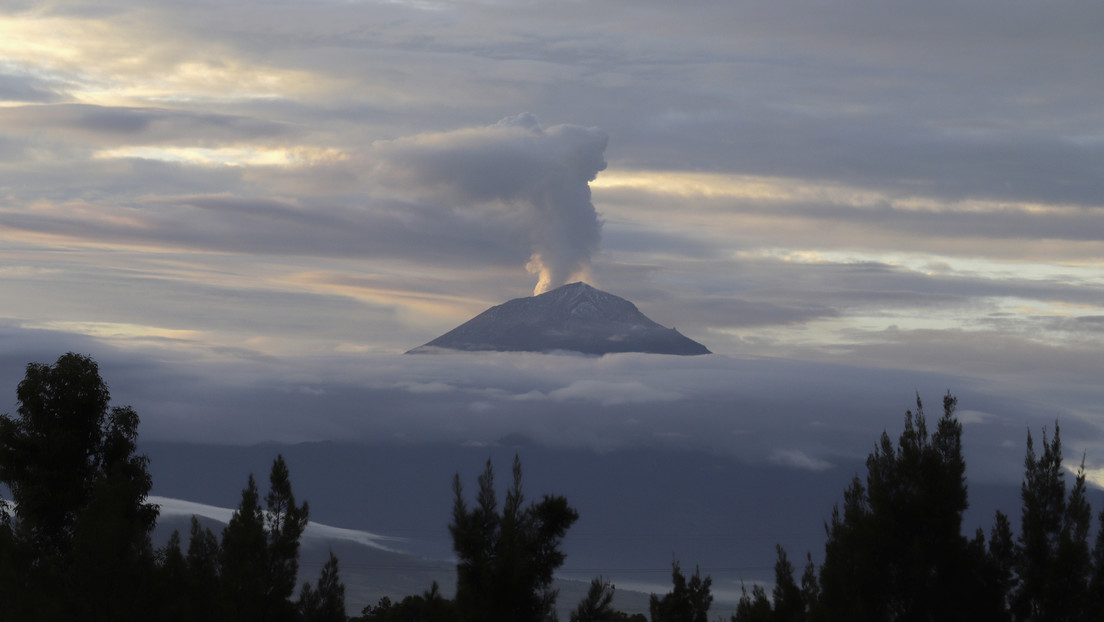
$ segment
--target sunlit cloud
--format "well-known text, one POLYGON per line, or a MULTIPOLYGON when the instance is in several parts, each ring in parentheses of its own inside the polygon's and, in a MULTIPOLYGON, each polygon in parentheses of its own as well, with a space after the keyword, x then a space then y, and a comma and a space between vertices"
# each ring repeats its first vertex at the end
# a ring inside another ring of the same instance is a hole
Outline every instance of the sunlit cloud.
POLYGON ((297 147, 290 148, 240 147, 208 148, 190 147, 123 147, 98 151, 92 157, 101 159, 124 158, 135 158, 155 160, 201 166, 278 166, 282 167, 309 166, 317 164, 328 164, 348 159, 348 155, 339 149, 329 148, 297 147))
POLYGON ((172 31, 161 24, 154 7, 121 9, 119 14, 101 16, 76 16, 42 12, 30 12, 0 17, 0 54, 11 63, 64 83, 73 101, 108 106, 144 105, 152 102, 194 104, 290 98, 339 88, 339 83, 322 73, 260 64, 243 58, 233 48, 222 43, 209 42, 202 44, 192 35, 172 31))
POLYGON ((598 178, 592 185, 596 189, 630 189, 656 194, 675 195, 685 198, 732 198, 785 203, 814 200, 860 206, 872 206, 880 204, 885 200, 885 196, 858 188, 849 188, 836 184, 788 178, 677 171, 623 171, 611 170, 598 178))
POLYGON ((203 334, 199 331, 171 329, 161 327, 111 322, 101 322, 55 321, 35 322, 24 323, 25 328, 36 330, 45 330, 67 332, 98 338, 109 342, 148 341, 158 341, 162 340, 192 342, 198 341, 203 334))
POLYGON ((303 272, 286 276, 287 283, 322 293, 342 295, 372 304, 393 306, 410 315, 404 319, 415 322, 439 324, 443 320, 461 323, 490 306, 484 301, 465 296, 435 291, 423 291, 403 286, 393 277, 378 277, 361 272, 303 272))

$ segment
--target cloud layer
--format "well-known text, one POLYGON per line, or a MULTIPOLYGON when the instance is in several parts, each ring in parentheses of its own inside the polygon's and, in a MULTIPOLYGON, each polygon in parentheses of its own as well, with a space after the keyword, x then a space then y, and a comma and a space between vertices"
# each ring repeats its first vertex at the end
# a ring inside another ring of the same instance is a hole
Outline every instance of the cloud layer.
POLYGON ((959 397, 966 429, 965 444, 972 481, 1019 482, 1026 434, 1060 422, 1069 455, 1085 454, 1089 469, 1104 469, 1101 423, 1092 410, 1104 396, 1100 388, 1078 379, 1053 381, 1043 390, 1029 381, 1035 370, 1009 371, 1001 381, 940 373, 763 358, 687 357, 635 354, 594 357, 516 353, 465 353, 417 356, 356 354, 250 359, 228 353, 198 361, 186 355, 164 356, 172 344, 151 351, 117 350, 78 336, 48 331, 35 333, 9 327, 0 332, 4 352, 0 391, 12 397, 25 362, 51 362, 64 347, 93 354, 100 363, 116 404, 131 404, 141 414, 143 440, 227 444, 320 441, 372 444, 498 445, 518 438, 550 447, 601 452, 645 448, 703 452, 731 457, 752 465, 773 465, 817 472, 862 461, 884 429, 895 436, 918 395, 926 401, 929 419, 938 418, 941 397, 948 389, 959 397))

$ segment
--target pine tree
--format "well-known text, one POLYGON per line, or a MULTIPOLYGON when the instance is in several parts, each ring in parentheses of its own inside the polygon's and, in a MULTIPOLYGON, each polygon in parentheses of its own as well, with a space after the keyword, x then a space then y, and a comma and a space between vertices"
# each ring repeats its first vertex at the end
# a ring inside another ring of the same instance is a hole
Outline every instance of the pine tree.
POLYGON ((297 609, 290 599, 294 591, 298 568, 299 539, 307 523, 309 511, 307 503, 296 505, 286 464, 281 455, 274 460, 270 475, 270 491, 265 497, 266 511, 261 508, 258 489, 254 477, 250 474, 239 505, 223 533, 219 556, 219 582, 222 587, 223 605, 234 620, 276 622, 295 619, 297 609))
POLYGON ((1088 585, 1092 572, 1092 562, 1088 542, 1088 534, 1091 524, 1091 509, 1085 498, 1085 474, 1083 464, 1076 477, 1068 498, 1065 478, 1062 469, 1062 452, 1059 427, 1056 423, 1053 440, 1048 444, 1045 429, 1043 433, 1043 451, 1036 456, 1032 436, 1028 433, 1024 480, 1021 487, 1022 516, 1014 566, 1018 584, 1010 599, 1014 620, 1058 622, 1080 620, 1087 614, 1088 585))
POLYGON ((223 531, 219 553, 219 574, 224 606, 229 617, 244 622, 263 621, 265 598, 268 591, 265 582, 267 563, 267 540, 263 513, 259 501, 259 494, 253 475, 250 474, 239 505, 223 531))
POLYGON ((958 401, 948 393, 943 400, 944 412, 933 435, 929 435, 921 401, 917 396, 917 410, 906 412, 904 429, 895 446, 886 432, 868 459, 866 483, 856 477, 845 493, 842 513, 837 505, 829 524, 824 563, 821 569, 817 614, 819 618, 877 622, 885 620, 982 620, 998 613, 976 609, 981 571, 967 541, 961 534, 962 515, 968 505, 964 462, 961 446, 961 425, 953 416, 958 401))
POLYGON ((458 558, 456 608, 459 619, 483 622, 535 622, 547 620, 555 615, 554 606, 558 591, 552 587, 553 573, 566 559, 560 547, 562 538, 579 516, 563 497, 545 495, 540 502, 525 505, 521 485, 521 459, 515 455, 513 470, 513 484, 507 493, 503 507, 499 512, 494 485, 493 468, 489 459, 479 480, 476 506, 469 509, 465 501, 459 475, 454 478, 453 488, 454 494, 453 517, 449 528, 458 558))
POLYGON ((196 516, 191 516, 189 543, 185 559, 187 568, 186 581, 182 587, 189 604, 189 609, 195 614, 193 619, 216 620, 222 614, 225 604, 222 600, 224 593, 219 576, 221 551, 218 539, 211 529, 202 526, 196 516))
POLYGON ((993 566, 993 573, 995 585, 995 590, 999 595, 1001 602, 1002 609, 1006 608, 1005 602, 1014 589, 1015 585, 1014 567, 1016 560, 1016 547, 1008 517, 1002 512, 997 510, 994 525, 991 530, 988 546, 988 557, 993 566))
POLYGON ((1090 614, 1086 617, 1093 622, 1104 622, 1104 509, 1098 516, 1098 529, 1092 555, 1093 572, 1089 585, 1088 608, 1090 614))
POLYGON ((742 584, 741 589, 742 594, 738 602, 736 612, 731 618, 732 622, 771 622, 774 618, 774 612, 765 590, 761 585, 754 585, 750 594, 742 584))
POLYGON ((652 594, 649 603, 651 622, 707 622, 709 610, 713 600, 711 592, 712 579, 708 575, 703 579, 698 568, 689 580, 682 574, 678 561, 672 563, 672 591, 662 597, 652 594))
POLYGON ((312 588, 309 582, 303 585, 297 606, 300 620, 304 622, 342 622, 346 621, 345 602, 345 587, 339 577, 339 560, 330 550, 329 558, 322 570, 316 588, 312 588))
POLYGON ((776 546, 777 558, 774 570, 775 578, 775 585, 772 592, 773 613, 772 620, 779 622, 804 622, 806 618, 806 611, 807 607, 802 587, 798 586, 794 578, 794 568, 788 560, 785 550, 780 546, 776 546))
POLYGON ((294 610, 289 600, 295 589, 298 571, 299 540, 307 524, 310 509, 306 502, 297 506, 291 486, 288 468, 282 455, 278 455, 273 464, 270 474, 270 490, 265 498, 267 509, 265 516, 265 525, 267 537, 264 609, 266 620, 291 620, 294 616, 294 610))
POLYGON ((615 620, 615 612, 612 607, 615 588, 611 582, 599 577, 592 580, 587 594, 570 615, 570 622, 610 622, 615 620))
POLYGON ((156 608, 158 618, 167 622, 184 622, 196 618, 191 609, 187 591, 188 571, 187 562, 182 549, 182 540, 179 530, 174 530, 166 544, 159 552, 159 561, 157 573, 159 579, 158 588, 160 602, 156 608))
POLYGON ((814 620, 813 614, 816 610, 818 605, 820 594, 820 589, 816 567, 813 561, 811 552, 808 552, 806 564, 802 575, 801 582, 802 600, 806 608, 806 618, 810 620, 814 620))

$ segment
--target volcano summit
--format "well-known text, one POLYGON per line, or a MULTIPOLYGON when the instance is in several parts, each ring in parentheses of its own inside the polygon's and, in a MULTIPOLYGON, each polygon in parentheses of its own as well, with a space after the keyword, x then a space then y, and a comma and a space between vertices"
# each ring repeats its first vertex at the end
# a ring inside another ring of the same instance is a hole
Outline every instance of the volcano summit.
POLYGON ((535 352, 570 351, 594 355, 629 352, 682 355, 710 354, 706 347, 682 335, 676 330, 663 327, 642 314, 632 302, 597 289, 581 282, 575 282, 535 296, 515 299, 489 309, 456 328, 408 353, 428 353, 439 349, 465 351, 516 351, 535 352))

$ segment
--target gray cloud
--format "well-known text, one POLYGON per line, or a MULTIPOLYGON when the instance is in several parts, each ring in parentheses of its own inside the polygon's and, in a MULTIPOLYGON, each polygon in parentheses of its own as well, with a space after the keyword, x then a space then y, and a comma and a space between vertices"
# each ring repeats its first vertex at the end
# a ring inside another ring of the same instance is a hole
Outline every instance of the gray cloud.
POLYGON ((62 100, 65 96, 63 92, 51 83, 35 77, 17 74, 5 73, 0 73, 0 101, 19 102, 52 103, 62 100))
POLYGON ((491 443, 515 434, 549 446, 598 450, 661 447, 721 452, 752 463, 784 464, 795 468, 820 469, 865 456, 882 428, 897 429, 917 390, 933 405, 947 388, 956 393, 965 408, 993 414, 983 420, 971 419, 967 438, 973 478, 1014 479, 1023 454, 1000 446, 1010 440, 1020 449, 1026 428, 1036 429, 1060 416, 1067 444, 1074 448, 1096 447, 1098 431, 1075 414, 1096 394, 1059 398, 1060 390, 1040 397, 974 378, 936 373, 775 360, 630 355, 599 358, 538 355, 342 356, 251 359, 223 357, 195 360, 185 357, 157 358, 55 333, 30 333, 10 326, 1 331, 6 344, 3 385, 13 388, 22 365, 29 361, 53 361, 58 345, 96 355, 117 403, 130 403, 141 413, 143 439, 225 443, 322 440, 400 443, 491 443))
POLYGON ((181 249, 333 257, 404 257, 429 264, 459 260, 468 265, 513 265, 526 256, 528 227, 511 219, 474 219, 471 214, 422 204, 383 202, 358 207, 338 204, 297 205, 280 199, 216 196, 143 198, 128 206, 89 204, 85 207, 103 209, 76 210, 46 215, 31 213, 9 213, 2 216, 6 226, 27 231, 119 243, 156 242, 181 249), (118 214, 118 219, 103 219, 104 212, 118 214))
POLYGON ((286 125, 257 118, 165 108, 113 107, 84 104, 56 104, 0 108, 0 126, 13 133, 32 128, 37 132, 66 132, 65 136, 70 139, 86 134, 106 146, 125 145, 207 145, 229 143, 249 139, 262 139, 287 135, 290 129, 286 125))

